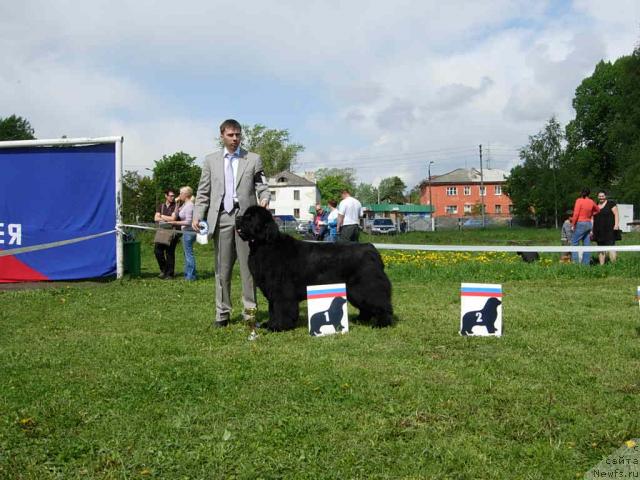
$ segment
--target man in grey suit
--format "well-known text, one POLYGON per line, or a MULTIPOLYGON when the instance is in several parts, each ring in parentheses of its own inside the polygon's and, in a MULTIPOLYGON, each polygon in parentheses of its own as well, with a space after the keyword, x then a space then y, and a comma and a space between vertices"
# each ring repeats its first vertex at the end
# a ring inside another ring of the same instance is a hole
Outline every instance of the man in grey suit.
POLYGON ((240 147, 241 137, 241 125, 235 120, 230 119, 223 122, 220 127, 221 139, 224 147, 221 151, 206 155, 197 191, 192 225, 195 231, 199 231, 198 223, 205 217, 213 235, 216 252, 215 268, 216 284, 216 313, 214 327, 223 327, 228 325, 232 309, 231 294, 231 276, 236 257, 239 261, 242 287, 243 316, 246 321, 254 321, 256 305, 256 290, 248 265, 249 245, 239 237, 235 228, 235 216, 242 215, 248 207, 259 203, 266 208, 270 199, 270 195, 267 182, 263 172, 261 159, 257 154, 248 152, 240 147))

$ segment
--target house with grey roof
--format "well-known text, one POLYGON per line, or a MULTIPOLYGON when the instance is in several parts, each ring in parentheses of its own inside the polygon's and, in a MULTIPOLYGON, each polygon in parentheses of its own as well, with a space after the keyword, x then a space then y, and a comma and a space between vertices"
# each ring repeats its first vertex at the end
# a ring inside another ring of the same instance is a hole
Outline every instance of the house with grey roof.
POLYGON ((309 212, 310 207, 313 206, 320 201, 320 194, 312 175, 307 173, 304 177, 288 171, 282 171, 268 178, 268 182, 271 198, 269 208, 272 214, 280 216, 283 215, 292 216, 301 221, 307 221, 313 219, 313 214, 309 212))

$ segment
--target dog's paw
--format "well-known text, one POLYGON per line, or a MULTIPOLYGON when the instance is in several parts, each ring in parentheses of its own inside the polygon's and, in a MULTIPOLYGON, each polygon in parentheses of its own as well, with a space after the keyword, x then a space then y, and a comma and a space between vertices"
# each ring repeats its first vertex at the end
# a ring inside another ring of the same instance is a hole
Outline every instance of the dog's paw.
POLYGON ((387 317, 377 318, 376 317, 372 325, 373 328, 385 328, 391 326, 393 323, 393 318, 390 316, 387 317))
POLYGON ((255 328, 258 329, 268 331, 276 331, 278 330, 273 329, 271 324, 268 322, 256 322, 255 324, 255 328))

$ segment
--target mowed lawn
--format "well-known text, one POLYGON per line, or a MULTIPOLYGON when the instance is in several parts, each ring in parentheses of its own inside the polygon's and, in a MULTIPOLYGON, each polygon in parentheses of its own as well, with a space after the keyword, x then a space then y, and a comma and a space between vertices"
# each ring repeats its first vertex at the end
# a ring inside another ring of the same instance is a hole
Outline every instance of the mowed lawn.
MULTIPOLYGON (((640 311, 635 294, 640 281, 640 253, 621 254, 618 264, 585 268, 557 263, 557 255, 544 255, 541 262, 529 266, 511 254, 422 254, 383 252, 394 289, 394 305, 398 321, 392 328, 379 330, 353 323, 349 334, 323 338, 310 338, 304 325, 306 312, 302 308, 300 328, 286 333, 263 333, 252 343, 238 316, 230 329, 211 329, 214 290, 211 253, 206 246, 197 246, 198 269, 202 279, 194 283, 158 280, 149 237, 143 236, 143 277, 94 285, 82 284, 35 290, 0 292, 0 479, 260 478, 343 479, 359 478, 544 479, 578 478, 629 439, 640 437, 640 311), (465 338, 458 336, 461 281, 503 283, 503 338, 465 338)), ((558 231, 514 229, 406 235, 373 241, 502 244, 531 239, 537 244, 558 244, 558 231)), ((625 237, 625 244, 640 243, 634 233, 625 237)), ((239 306, 239 283, 236 276, 234 295, 239 306)), ((266 304, 262 300, 259 315, 265 320, 266 304)), ((181 250, 178 246, 178 270, 182 272, 181 250)))

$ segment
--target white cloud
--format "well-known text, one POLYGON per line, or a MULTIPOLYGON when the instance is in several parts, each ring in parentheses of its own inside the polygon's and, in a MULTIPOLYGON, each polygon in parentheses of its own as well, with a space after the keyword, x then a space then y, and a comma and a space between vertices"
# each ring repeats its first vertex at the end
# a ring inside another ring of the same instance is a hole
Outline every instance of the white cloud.
POLYGON ((476 162, 478 143, 502 146, 495 153, 496 166, 508 166, 517 155, 515 147, 527 141, 554 113, 564 123, 572 117, 570 102, 575 88, 601 58, 611 59, 630 53, 639 36, 639 4, 636 0, 620 1, 577 0, 564 11, 554 11, 557 3, 501 0, 488 2, 403 0, 396 2, 368 1, 280 2, 248 1, 234 5, 218 0, 193 0, 176 3, 151 1, 89 0, 85 2, 30 0, 0 4, 0 116, 15 113, 29 118, 39 137, 125 135, 125 160, 132 165, 149 166, 162 155, 181 150, 200 156, 214 147, 215 123, 235 113, 246 93, 237 87, 250 88, 255 104, 238 108, 239 113, 271 126, 289 129, 293 138, 306 144, 300 167, 355 166, 361 181, 374 181, 397 174, 410 186, 424 178, 427 162, 434 159, 438 173, 476 162), (287 84, 300 91, 294 103, 287 94, 287 84), (299 103, 305 95, 314 101, 299 103))

